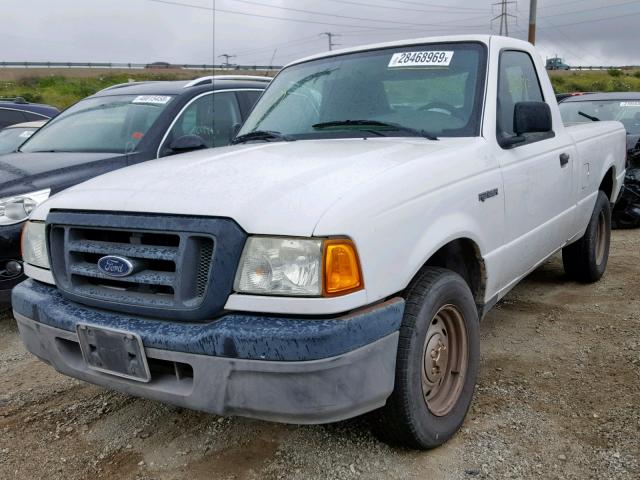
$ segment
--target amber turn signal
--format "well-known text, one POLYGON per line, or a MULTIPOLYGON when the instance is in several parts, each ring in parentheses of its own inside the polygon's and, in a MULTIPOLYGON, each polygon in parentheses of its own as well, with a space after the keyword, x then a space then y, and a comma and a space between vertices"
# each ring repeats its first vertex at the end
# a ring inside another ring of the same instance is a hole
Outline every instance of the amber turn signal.
POLYGON ((351 240, 343 239, 337 239, 335 240, 327 240, 324 244, 324 296, 330 296, 341 295, 355 291, 363 288, 363 283, 359 261, 355 247, 351 240))

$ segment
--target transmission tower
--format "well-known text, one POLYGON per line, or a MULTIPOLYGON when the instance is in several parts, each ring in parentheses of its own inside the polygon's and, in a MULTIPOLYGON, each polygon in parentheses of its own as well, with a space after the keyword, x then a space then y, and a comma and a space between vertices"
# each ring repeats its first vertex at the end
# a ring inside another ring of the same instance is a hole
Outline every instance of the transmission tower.
POLYGON ((236 55, 224 54, 218 56, 225 59, 225 61, 224 65, 226 68, 230 68, 231 65, 229 60, 236 57, 236 55))
POLYGON ((323 35, 327 36, 328 42, 328 47, 329 51, 333 50, 333 47, 340 45, 336 43, 332 39, 340 35, 329 32, 324 32, 319 35, 323 35))
POLYGON ((495 7, 499 6, 502 12, 491 20, 492 24, 495 21, 499 19, 500 21, 500 30, 499 34, 502 35, 509 36, 509 19, 515 19, 517 24, 517 17, 509 13, 509 6, 517 3, 516 1, 504 0, 499 1, 491 6, 495 7))

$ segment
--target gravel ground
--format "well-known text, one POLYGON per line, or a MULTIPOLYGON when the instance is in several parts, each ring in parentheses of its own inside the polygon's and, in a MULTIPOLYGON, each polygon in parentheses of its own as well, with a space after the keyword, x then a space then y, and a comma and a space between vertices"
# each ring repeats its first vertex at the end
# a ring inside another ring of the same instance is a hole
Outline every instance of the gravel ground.
POLYGON ((534 272, 488 315, 481 327, 482 366, 473 405, 461 432, 443 447, 429 452, 415 452, 385 446, 371 435, 365 418, 324 426, 289 426, 236 418, 221 418, 133 398, 62 376, 24 351, 9 312, 0 313, 0 479, 37 479, 62 478, 201 479, 446 479, 485 478, 640 479, 640 231, 617 231, 614 236, 608 273, 599 284, 584 286, 564 280, 560 258, 554 258, 534 272))

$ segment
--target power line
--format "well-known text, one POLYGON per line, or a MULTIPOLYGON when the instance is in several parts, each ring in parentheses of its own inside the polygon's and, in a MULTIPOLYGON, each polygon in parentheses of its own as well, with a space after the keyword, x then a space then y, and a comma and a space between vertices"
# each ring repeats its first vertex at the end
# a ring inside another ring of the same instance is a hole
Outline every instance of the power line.
POLYGON ((197 9, 210 11, 214 12, 214 8, 210 7, 206 7, 198 5, 191 4, 180 2, 168 0, 148 0, 146 1, 157 3, 170 5, 197 9))
POLYGON ((291 11, 298 13, 326 16, 337 18, 369 22, 375 22, 388 24, 409 25, 423 27, 429 27, 440 26, 440 25, 417 23, 413 22, 397 21, 386 19, 380 19, 359 17, 335 14, 336 13, 327 13, 318 11, 273 5, 263 3, 251 0, 228 0, 234 2, 258 6, 280 10, 291 11))
POLYGON ((283 47, 296 46, 312 42, 313 41, 318 41, 318 35, 312 35, 290 40, 283 42, 266 46, 259 48, 246 50, 242 50, 235 53, 239 56, 244 56, 250 54, 266 51, 272 51, 274 48, 279 49, 283 47))
MULTIPOLYGON (((573 56, 585 62, 585 64, 602 64, 607 62, 603 62, 601 58, 597 57, 590 53, 580 48, 577 43, 563 32, 562 29, 556 28, 556 25, 549 21, 548 19, 543 20, 550 25, 553 29, 553 34, 557 34, 563 37, 571 44, 571 48, 567 48, 567 44, 561 45, 561 47, 573 56), (590 60, 581 55, 576 52, 579 51, 583 54, 591 58, 590 60), (574 51, 573 49, 577 49, 574 51)), ((550 29, 547 35, 552 32, 550 29)), ((556 40, 555 43, 561 43, 556 40)))
POLYGON ((571 11, 556 13, 552 15, 542 16, 539 18, 556 18, 560 16, 571 15, 575 15, 588 12, 602 10, 608 10, 612 8, 620 7, 630 5, 638 5, 638 0, 634 0, 632 1, 628 1, 621 3, 613 4, 609 4, 604 6, 582 9, 575 11, 571 11))
MULTIPOLYGON (((596 19, 587 20, 576 22, 561 24, 556 24, 555 27, 541 27, 538 29, 542 29, 555 28, 569 26, 580 25, 590 23, 594 23, 598 22, 630 17, 640 15, 640 12, 630 12, 625 14, 607 17, 604 17, 596 19)), ((549 17, 539 17, 547 19, 549 17)))
POLYGON ((439 8, 457 10, 462 10, 479 12, 484 10, 476 8, 462 7, 453 6, 449 5, 427 4, 422 2, 418 2, 403 0, 393 0, 393 3, 398 3, 402 4, 415 5, 424 7, 439 8))
MULTIPOLYGON (((350 5, 363 6, 369 8, 375 8, 387 10, 403 11, 404 12, 409 11, 427 13, 431 14, 435 13, 442 14, 464 14, 486 12, 486 10, 475 9, 465 10, 451 10, 435 11, 432 9, 428 10, 402 6, 403 7, 397 7, 374 4, 350 0, 324 0, 336 3, 350 5)), ((454 7, 435 7, 438 8, 456 8, 454 7)))

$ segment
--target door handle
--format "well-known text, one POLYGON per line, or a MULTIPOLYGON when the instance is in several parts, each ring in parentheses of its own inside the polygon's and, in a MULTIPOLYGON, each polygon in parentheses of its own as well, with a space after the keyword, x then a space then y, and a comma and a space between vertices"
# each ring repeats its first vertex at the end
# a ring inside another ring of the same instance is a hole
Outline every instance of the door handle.
POLYGON ((559 156, 561 168, 562 167, 563 168, 568 164, 570 159, 570 155, 566 153, 563 153, 559 156))

